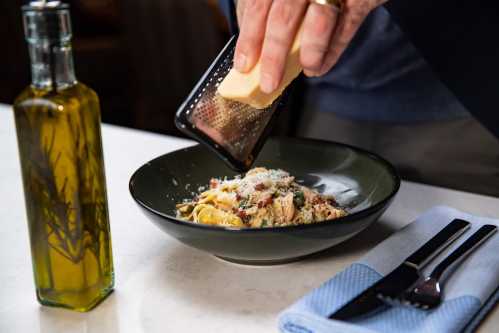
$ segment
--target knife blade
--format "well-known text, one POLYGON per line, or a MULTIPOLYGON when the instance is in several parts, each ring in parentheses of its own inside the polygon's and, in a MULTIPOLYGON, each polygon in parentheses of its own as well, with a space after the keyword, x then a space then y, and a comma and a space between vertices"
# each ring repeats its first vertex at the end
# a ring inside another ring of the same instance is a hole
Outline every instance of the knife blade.
POLYGON ((455 219, 446 226, 390 273, 347 303, 328 317, 331 319, 346 320, 372 314, 385 309, 388 305, 377 296, 380 294, 389 297, 396 297, 413 286, 421 277, 420 270, 449 245, 470 228, 470 223, 460 219, 455 219))

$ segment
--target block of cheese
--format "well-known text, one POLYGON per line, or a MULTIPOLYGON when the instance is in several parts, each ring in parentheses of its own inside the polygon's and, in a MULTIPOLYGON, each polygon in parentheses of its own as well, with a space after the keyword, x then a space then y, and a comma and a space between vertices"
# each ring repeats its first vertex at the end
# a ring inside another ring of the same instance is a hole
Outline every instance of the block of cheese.
POLYGON ((272 104, 282 93, 287 86, 299 75, 302 70, 299 59, 300 47, 300 33, 298 33, 294 41, 288 56, 282 81, 275 91, 270 94, 267 94, 260 90, 261 65, 260 60, 248 73, 241 73, 233 68, 230 71, 218 87, 218 93, 223 97, 230 100, 234 100, 251 106, 258 109, 262 109, 272 104))

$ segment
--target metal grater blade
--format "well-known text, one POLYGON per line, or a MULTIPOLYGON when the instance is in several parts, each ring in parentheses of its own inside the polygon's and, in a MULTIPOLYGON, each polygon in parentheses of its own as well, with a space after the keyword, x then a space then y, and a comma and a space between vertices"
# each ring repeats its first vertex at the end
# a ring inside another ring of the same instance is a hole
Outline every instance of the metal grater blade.
POLYGON ((233 66, 233 57, 237 36, 233 36, 198 83, 187 99, 181 106, 177 112, 175 122, 178 128, 183 132, 211 148, 232 168, 238 171, 244 171, 250 168, 262 146, 268 134, 269 126, 286 99, 287 92, 266 109, 257 109, 245 104, 224 99, 217 92, 217 88, 233 66))

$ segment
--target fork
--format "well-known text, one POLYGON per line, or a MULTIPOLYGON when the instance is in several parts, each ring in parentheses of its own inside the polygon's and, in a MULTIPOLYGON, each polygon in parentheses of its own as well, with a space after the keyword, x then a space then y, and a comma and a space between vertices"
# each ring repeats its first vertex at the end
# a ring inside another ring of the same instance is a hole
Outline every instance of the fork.
POLYGON ((497 231, 497 226, 491 225, 484 225, 435 267, 429 276, 423 280, 421 280, 410 290, 402 295, 400 299, 394 300, 392 299, 388 301, 395 305, 402 305, 427 310, 437 307, 442 302, 442 289, 440 283, 443 275, 451 265, 460 260, 464 259, 497 231))

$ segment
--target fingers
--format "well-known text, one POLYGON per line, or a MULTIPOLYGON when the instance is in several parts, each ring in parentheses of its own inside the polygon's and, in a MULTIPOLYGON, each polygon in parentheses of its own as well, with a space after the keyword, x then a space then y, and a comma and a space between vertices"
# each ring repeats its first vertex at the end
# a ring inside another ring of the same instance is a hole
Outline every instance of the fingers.
POLYGON ((261 58, 261 76, 260 87, 263 92, 270 93, 274 91, 281 82, 287 57, 300 24, 308 2, 307 0, 274 0, 268 18, 261 58))
POLYGON ((330 46, 321 68, 317 74, 318 75, 322 75, 328 72, 336 63, 352 39, 362 23, 371 10, 370 1, 356 1, 358 2, 355 6, 351 7, 346 6, 343 12, 339 17, 338 22, 331 40, 330 46))
POLYGON ((339 15, 332 7, 315 4, 309 4, 309 0, 239 0, 237 9, 240 31, 234 58, 235 68, 241 72, 248 72, 261 59, 261 90, 266 93, 271 93, 278 87, 282 79, 288 54, 300 24, 303 18, 303 28, 301 40, 300 62, 307 76, 319 76, 328 72, 337 62, 370 11, 387 0, 347 0, 343 12, 339 15))
POLYGON ((240 12, 243 17, 240 27, 240 34, 237 42, 234 59, 234 65, 237 70, 241 72, 248 72, 256 63, 260 56, 265 33, 267 18, 273 0, 244 0, 244 8, 240 12))
POLYGON ((307 10, 304 20, 301 41, 300 62, 307 76, 315 76, 319 74, 323 66, 326 55, 329 51, 329 47, 338 16, 337 11, 330 7, 311 3, 307 10))
POLYGON ((236 9, 236 13, 237 19, 239 26, 242 26, 243 22, 243 17, 244 11, 246 4, 246 0, 238 0, 236 9))

